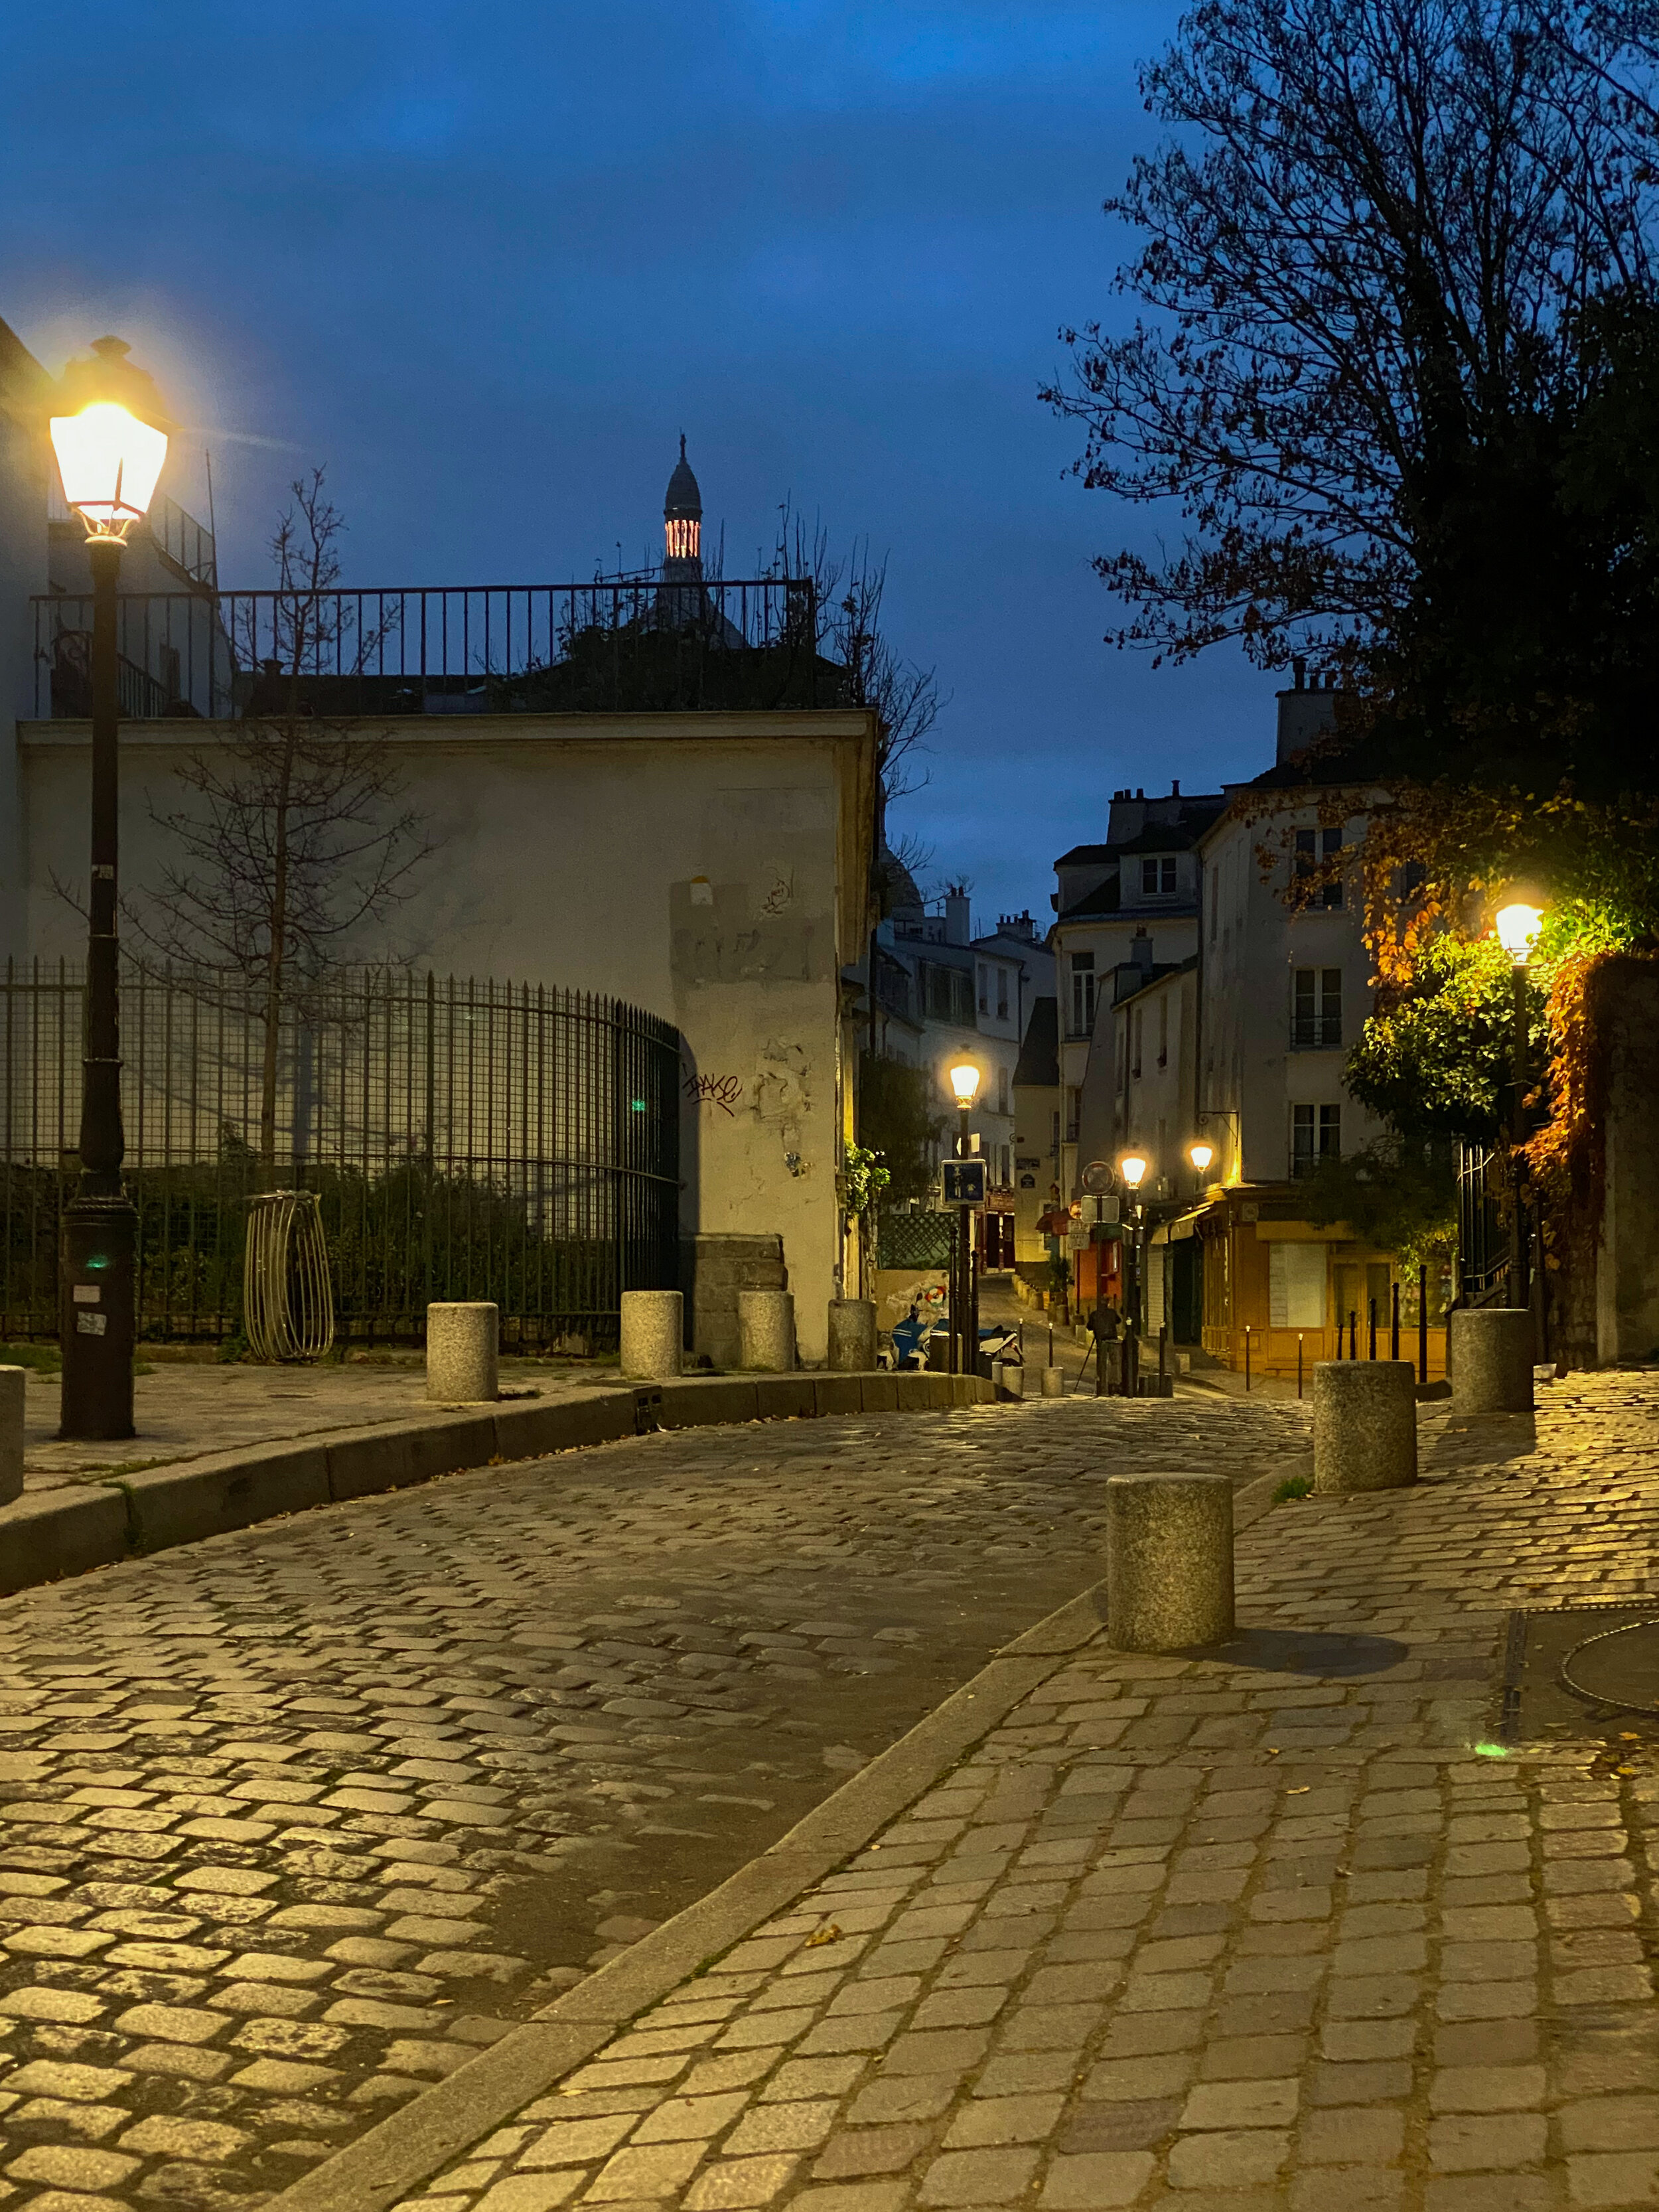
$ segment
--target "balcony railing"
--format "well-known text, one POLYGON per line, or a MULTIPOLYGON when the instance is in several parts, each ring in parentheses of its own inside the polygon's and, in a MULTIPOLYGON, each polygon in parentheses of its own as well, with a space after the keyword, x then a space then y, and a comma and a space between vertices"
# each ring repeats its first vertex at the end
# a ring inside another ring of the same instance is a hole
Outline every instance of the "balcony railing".
POLYGON ((1292 1017, 1291 1044, 1293 1049, 1322 1049, 1340 1048, 1342 1042, 1342 1024, 1340 1012, 1333 1014, 1297 1015, 1292 1017))
MULTIPOLYGON (((268 716, 289 710, 345 718, 445 714, 570 714, 811 708, 848 703, 847 672, 819 653, 816 593, 810 579, 681 584, 645 579, 558 586, 122 595, 118 609, 118 647, 124 661, 155 688, 122 708, 144 715, 268 716)), ((84 715, 86 659, 92 622, 91 598, 56 595, 34 599, 35 715, 84 715)))

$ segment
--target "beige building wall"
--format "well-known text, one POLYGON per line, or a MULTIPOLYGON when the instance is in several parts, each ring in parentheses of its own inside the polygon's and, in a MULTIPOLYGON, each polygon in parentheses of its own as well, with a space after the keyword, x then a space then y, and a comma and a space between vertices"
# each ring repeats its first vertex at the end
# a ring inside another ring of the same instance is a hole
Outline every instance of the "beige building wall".
MULTIPOLYGON (((423 817, 437 847, 410 902, 350 954, 371 959, 390 949, 423 969, 616 994, 676 1023, 684 1037, 681 1132, 684 1234, 781 1235, 804 1359, 825 1358, 828 1299, 838 1294, 847 1256, 836 1188, 842 1138, 850 1127, 850 1034, 844 1031, 841 969, 862 957, 866 938, 874 717, 864 712, 797 710, 770 714, 422 717, 372 726, 394 745, 408 804, 423 817)), ((81 958, 84 925, 57 885, 78 894, 85 880, 89 738, 86 724, 27 722, 21 728, 29 951, 81 958)), ((160 878, 171 842, 151 817, 184 804, 178 765, 235 726, 161 720, 122 726, 123 897, 137 906, 160 878)))

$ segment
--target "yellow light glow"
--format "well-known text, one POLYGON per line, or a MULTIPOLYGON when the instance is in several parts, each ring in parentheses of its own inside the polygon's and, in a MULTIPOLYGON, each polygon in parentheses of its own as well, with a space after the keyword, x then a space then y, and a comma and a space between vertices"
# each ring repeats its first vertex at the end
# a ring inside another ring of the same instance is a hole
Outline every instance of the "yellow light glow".
POLYGON ((1538 936, 1542 921, 1542 911, 1536 906, 1519 902, 1506 905, 1495 916, 1495 930, 1500 944, 1516 965, 1525 965, 1538 936))
POLYGON ((1200 1139, 1189 1146, 1188 1155, 1191 1163, 1195 1170, 1201 1174, 1209 1169, 1215 1157, 1214 1147, 1206 1140, 1200 1139))
POLYGON ((965 1107, 971 1104, 976 1094, 981 1079, 979 1068, 971 1063, 964 1062, 953 1066, 949 1072, 949 1079, 958 1104, 965 1107))
POLYGON ((73 415, 51 417, 50 431, 67 503, 100 533, 118 535, 147 514, 169 444, 166 434, 134 416, 126 408, 114 402, 96 402, 73 415))
POLYGON ((690 559, 700 557, 700 524, 696 519, 668 518, 665 524, 666 554, 670 559, 690 559))
POLYGON ((1120 1159, 1119 1170, 1127 1188, 1132 1191, 1138 1189, 1148 1170, 1149 1162, 1144 1156, 1131 1152, 1120 1159))

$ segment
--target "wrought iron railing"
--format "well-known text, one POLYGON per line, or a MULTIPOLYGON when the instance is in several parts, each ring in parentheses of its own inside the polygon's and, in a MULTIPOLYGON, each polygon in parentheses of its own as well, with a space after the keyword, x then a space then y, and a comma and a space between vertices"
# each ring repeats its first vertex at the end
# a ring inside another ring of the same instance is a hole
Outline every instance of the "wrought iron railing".
POLYGON ((1457 1162, 1459 1209, 1459 1295, 1465 1304, 1492 1303, 1507 1286, 1511 1257, 1510 1239, 1496 1188, 1493 1152, 1488 1147, 1459 1143, 1457 1162))
MULTIPOLYGON (((506 1341, 527 1346, 614 1341, 623 1289, 674 1287, 678 1279, 678 1031, 618 1000, 541 987, 375 971, 342 972, 284 1007, 280 1023, 274 1157, 261 1161, 263 1028, 258 989, 240 977, 133 968, 122 979, 125 1181, 140 1213, 138 1299, 141 1334, 155 1340, 217 1340, 238 1334, 248 1199, 277 1186, 315 1191, 322 1205, 342 1336, 364 1342, 418 1341, 429 1300, 487 1298, 500 1305, 506 1341)), ((69 967, 8 964, 0 989, 0 1339, 56 1335, 59 1210, 74 1190, 81 1081, 82 983, 69 967)))
MULTIPOLYGON (((302 712, 354 718, 411 714, 710 710, 830 706, 846 697, 846 671, 820 654, 815 590, 809 579, 668 584, 647 578, 561 586, 124 594, 118 607, 118 644, 124 660, 154 680, 155 702, 123 711, 234 718, 302 712)), ((86 714, 84 672, 92 599, 59 593, 34 599, 35 716, 86 714)))

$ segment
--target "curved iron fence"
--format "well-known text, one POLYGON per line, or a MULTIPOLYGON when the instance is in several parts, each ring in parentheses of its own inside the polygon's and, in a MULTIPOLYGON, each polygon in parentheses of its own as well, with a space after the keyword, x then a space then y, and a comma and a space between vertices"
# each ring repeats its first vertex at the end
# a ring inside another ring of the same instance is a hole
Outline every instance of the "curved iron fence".
MULTIPOLYGON (((499 1304, 507 1345, 574 1350, 615 1341, 622 1290, 678 1284, 679 1033, 670 1023, 613 998, 540 986, 374 970, 337 974, 289 1001, 278 1025, 275 1139, 261 1159, 263 1028, 261 993, 243 977, 130 967, 121 985, 127 1188, 140 1212, 139 1327, 150 1340, 210 1341, 238 1336, 248 1200, 280 1186, 316 1192, 326 1231, 341 1337, 364 1344, 419 1341, 428 1301, 484 1297, 499 1304)), ((58 1212, 76 1186, 83 989, 76 969, 8 963, 0 994, 0 1339, 56 1335, 58 1212)))

